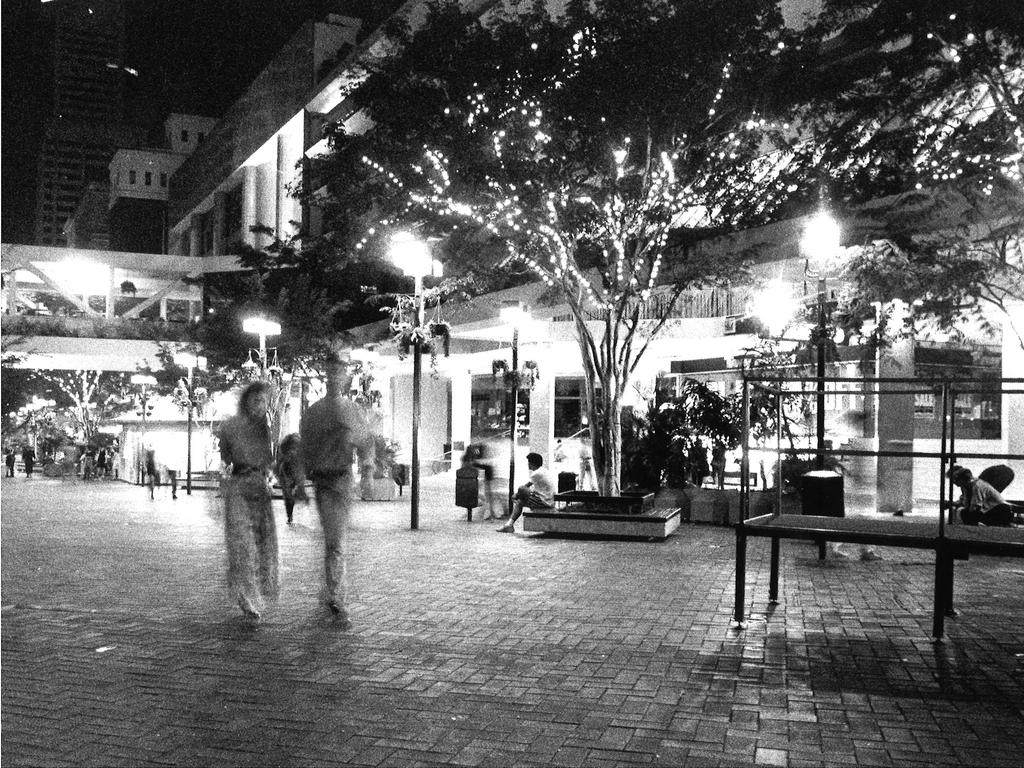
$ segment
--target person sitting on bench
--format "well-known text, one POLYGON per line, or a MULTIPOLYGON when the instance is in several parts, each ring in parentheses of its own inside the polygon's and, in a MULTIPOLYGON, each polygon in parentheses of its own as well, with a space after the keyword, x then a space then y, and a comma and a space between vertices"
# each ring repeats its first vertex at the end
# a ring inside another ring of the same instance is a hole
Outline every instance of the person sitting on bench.
POLYGON ((954 506, 962 522, 967 525, 1010 526, 1012 521, 1012 509, 1004 500, 1000 493, 988 482, 980 478, 975 478, 970 470, 959 465, 953 465, 948 472, 948 476, 961 490, 961 497, 954 506))
POLYGON ((498 532, 514 532, 514 524, 521 515, 524 507, 535 509, 549 508, 553 507, 554 501, 555 485, 548 471, 543 468, 543 459, 540 454, 533 452, 527 454, 527 463, 530 470, 530 478, 528 482, 518 488, 514 497, 512 512, 509 522, 498 529, 498 532))

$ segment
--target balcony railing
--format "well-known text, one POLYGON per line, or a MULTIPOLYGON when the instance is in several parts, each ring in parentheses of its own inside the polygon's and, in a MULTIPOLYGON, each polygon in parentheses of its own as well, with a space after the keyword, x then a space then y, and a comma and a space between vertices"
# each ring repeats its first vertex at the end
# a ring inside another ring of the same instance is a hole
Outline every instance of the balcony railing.
POLYGON ((67 317, 47 315, 8 314, 2 316, 2 331, 5 336, 48 336, 169 341, 183 341, 187 339, 187 323, 145 319, 108 318, 96 316, 67 317))
MULTIPOLYGON (((671 296, 665 293, 652 295, 640 305, 640 319, 655 321, 667 316, 671 319, 704 318, 726 317, 742 314, 748 297, 749 289, 743 288, 710 288, 685 291, 678 297, 670 308, 671 296)), ((587 320, 600 321, 605 317, 605 312, 586 312, 587 320)), ((554 322, 570 322, 573 316, 567 313, 553 317, 554 322)))

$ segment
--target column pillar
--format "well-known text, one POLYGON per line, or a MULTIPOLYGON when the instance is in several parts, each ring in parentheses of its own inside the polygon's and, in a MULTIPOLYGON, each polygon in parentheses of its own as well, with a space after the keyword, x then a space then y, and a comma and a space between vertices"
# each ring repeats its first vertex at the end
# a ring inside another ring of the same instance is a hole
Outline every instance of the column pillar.
POLYGON ((7 286, 6 305, 7 313, 12 314, 17 314, 18 291, 17 286, 17 269, 12 269, 7 276, 7 286))
POLYGON ((111 319, 115 317, 115 305, 117 293, 117 288, 115 280, 115 271, 113 267, 108 267, 108 285, 105 310, 105 317, 111 319))
POLYGON ((282 131, 277 138, 277 176, 276 180, 277 196, 277 215, 276 224, 277 236, 284 241, 297 232, 297 227, 291 222, 300 222, 302 213, 298 199, 288 189, 301 179, 301 169, 297 166, 302 156, 301 131, 295 132, 282 131))
MULTIPOLYGON (((905 389, 906 385, 880 385, 876 411, 876 432, 880 451, 913 451, 914 427, 914 394, 887 394, 887 391, 905 389)), ((878 372, 880 378, 913 378, 915 374, 914 353, 915 341, 912 333, 904 333, 904 329, 911 329, 912 309, 904 301, 893 301, 890 323, 893 338, 890 346, 879 351, 878 372)), ((909 457, 878 456, 876 489, 879 511, 892 514, 898 511, 909 513, 913 510, 913 459, 909 457)))
MULTIPOLYGON (((453 443, 461 442, 466 446, 472 441, 471 428, 472 376, 469 369, 462 369, 451 372, 452 438, 453 443)), ((453 454, 453 462, 459 459, 453 454)))
POLYGON ((223 255, 226 251, 225 242, 226 202, 227 194, 221 191, 214 193, 213 220, 213 255, 223 255))
POLYGON ((540 375, 534 388, 530 393, 530 427, 529 440, 530 450, 543 456, 545 464, 549 469, 553 467, 552 451, 554 423, 554 381, 553 364, 547 344, 532 345, 520 353, 521 360, 534 360, 537 364, 540 375))
POLYGON ((199 215, 194 214, 189 217, 189 228, 187 234, 189 245, 189 256, 196 257, 201 254, 201 224, 199 215))
POLYGON ((256 234, 251 231, 251 227, 257 223, 258 215, 258 167, 246 165, 243 169, 242 196, 242 238, 244 243, 256 247, 256 234))

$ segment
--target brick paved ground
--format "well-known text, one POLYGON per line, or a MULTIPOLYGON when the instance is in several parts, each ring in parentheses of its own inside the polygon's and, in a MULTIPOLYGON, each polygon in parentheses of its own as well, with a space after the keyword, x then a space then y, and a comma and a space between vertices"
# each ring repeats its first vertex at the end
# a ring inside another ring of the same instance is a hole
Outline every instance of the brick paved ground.
POLYGON ((959 618, 948 623, 948 642, 935 647, 929 640, 933 564, 927 553, 883 548, 883 562, 818 562, 814 546, 783 542, 782 603, 767 609, 767 542, 751 541, 751 619, 745 632, 730 630, 734 539, 730 528, 686 526, 664 544, 591 541, 500 535, 450 506, 450 480, 426 480, 420 532, 408 531, 408 500, 358 505, 352 554, 353 628, 332 627, 316 607, 321 547, 312 511, 300 508, 295 528, 280 527, 286 591, 260 627, 246 627, 226 598, 221 528, 212 492, 150 502, 142 489, 117 483, 70 484, 18 477, 2 485, 2 759, 7 766, 244 765, 555 765, 1022 766, 1024 754, 1024 561, 981 558, 957 565, 959 618))

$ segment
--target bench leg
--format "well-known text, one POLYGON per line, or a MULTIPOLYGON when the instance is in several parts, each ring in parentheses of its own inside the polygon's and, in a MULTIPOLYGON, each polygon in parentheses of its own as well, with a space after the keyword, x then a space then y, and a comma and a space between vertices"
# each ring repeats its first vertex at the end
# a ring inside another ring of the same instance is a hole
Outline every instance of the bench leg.
POLYGON ((933 640, 942 641, 944 637, 944 622, 947 608, 951 605, 952 577, 953 560, 948 548, 945 544, 940 542, 936 548, 936 558, 933 609, 933 640))
POLYGON ((779 558, 780 548, 780 538, 776 536, 771 538, 770 573, 769 596, 769 602, 773 604, 778 603, 779 558))
POLYGON ((736 527, 736 552, 735 575, 734 622, 738 628, 744 628, 745 604, 745 590, 747 538, 742 523, 736 527))

